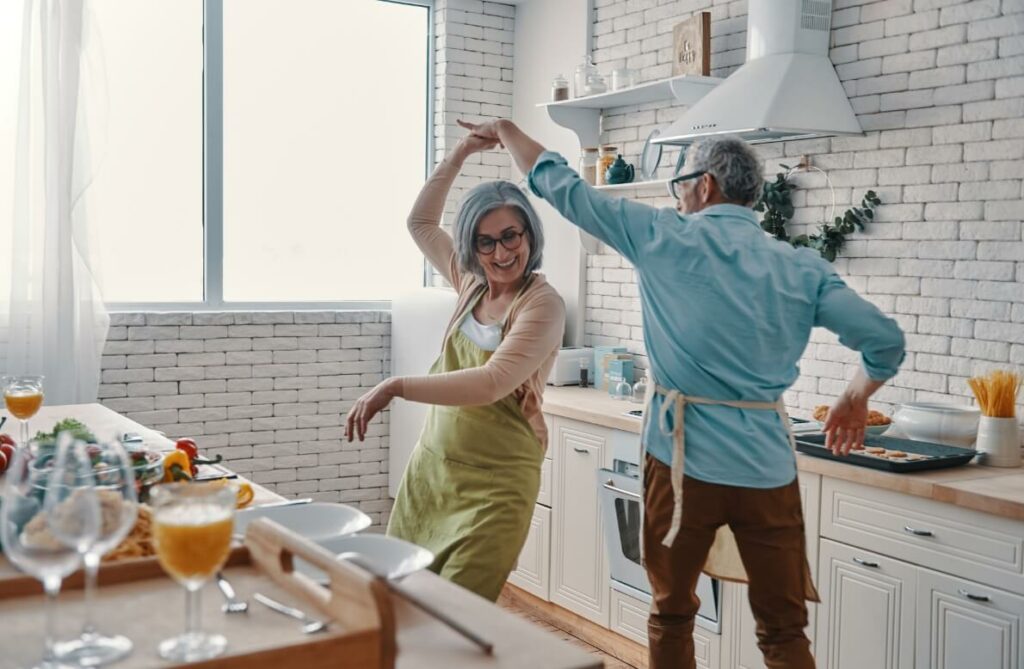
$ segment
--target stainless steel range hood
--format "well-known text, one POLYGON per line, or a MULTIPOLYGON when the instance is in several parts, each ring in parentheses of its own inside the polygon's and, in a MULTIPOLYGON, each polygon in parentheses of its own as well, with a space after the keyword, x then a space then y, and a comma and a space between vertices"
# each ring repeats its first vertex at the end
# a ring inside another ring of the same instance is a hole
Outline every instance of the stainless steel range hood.
POLYGON ((686 146, 701 137, 720 134, 735 134, 752 143, 764 143, 838 135, 860 135, 862 131, 828 55, 832 11, 831 0, 749 0, 747 36, 747 59, 744 65, 696 103, 677 121, 664 130, 654 143, 686 146))

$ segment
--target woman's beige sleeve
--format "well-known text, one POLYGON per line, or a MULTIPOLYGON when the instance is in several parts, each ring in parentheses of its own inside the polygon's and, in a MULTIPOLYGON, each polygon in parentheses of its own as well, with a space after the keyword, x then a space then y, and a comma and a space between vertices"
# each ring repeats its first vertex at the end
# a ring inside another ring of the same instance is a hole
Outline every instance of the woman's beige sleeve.
POLYGON ((457 292, 460 288, 460 275, 452 237, 440 226, 447 196, 455 179, 459 172, 460 166, 446 157, 436 168, 422 188, 407 220, 407 226, 415 242, 434 268, 451 284, 457 292))
POLYGON ((480 367, 470 369, 431 375, 403 377, 401 395, 407 400, 447 406, 474 406, 491 404, 507 396, 529 379, 561 343, 565 324, 564 303, 554 290, 540 295, 530 304, 525 305, 512 324, 510 329, 487 363, 480 367))

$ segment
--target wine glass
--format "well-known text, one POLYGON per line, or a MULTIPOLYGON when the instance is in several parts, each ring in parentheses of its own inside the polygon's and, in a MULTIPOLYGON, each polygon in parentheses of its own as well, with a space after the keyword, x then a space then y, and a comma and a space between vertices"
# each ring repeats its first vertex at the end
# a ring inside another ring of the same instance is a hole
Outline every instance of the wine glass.
POLYGON ((159 656, 170 661, 190 662, 208 659, 224 653, 227 643, 222 635, 203 633, 200 629, 199 593, 201 588, 223 565, 229 554, 236 501, 236 486, 195 483, 160 484, 151 491, 150 502, 153 507, 153 534, 158 559, 163 569, 186 588, 186 628, 184 634, 162 641, 158 646, 159 656))
POLYGON ((37 413, 43 402, 43 376, 37 375, 22 375, 20 376, 4 376, 0 381, 4 388, 4 397, 6 408, 20 423, 20 432, 19 447, 29 443, 29 420, 37 413))
MULTIPOLYGON (((100 523, 94 540, 86 543, 79 542, 75 546, 84 563, 85 579, 84 597, 85 619, 81 635, 75 639, 58 643, 55 650, 57 656, 63 661, 86 667, 112 663, 128 655, 132 649, 132 642, 123 635, 106 636, 97 632, 93 616, 97 575, 102 556, 120 544, 134 526, 138 511, 133 467, 130 459, 120 442, 113 441, 106 443, 90 444, 84 447, 90 469, 90 479, 95 479, 95 491, 100 511, 100 523)), ((89 482, 70 480, 65 490, 73 490, 75 486, 89 482)), ((56 490, 46 501, 57 500, 62 494, 56 490)), ((59 452, 56 466, 59 470, 63 467, 59 452)), ((83 494, 79 489, 71 494, 83 494)), ((73 456, 65 452, 65 459, 73 456)))
POLYGON ((7 470, 3 490, 3 503, 0 507, 0 537, 6 557, 19 569, 33 576, 42 582, 46 595, 44 656, 35 669, 68 669, 72 666, 62 662, 55 656, 55 614, 56 602, 63 579, 77 568, 79 556, 72 544, 98 527, 99 510, 94 496, 81 495, 61 508, 56 519, 50 519, 50 511, 44 508, 46 494, 63 473, 53 468, 35 466, 36 456, 30 448, 24 447, 16 450, 12 464, 7 470))

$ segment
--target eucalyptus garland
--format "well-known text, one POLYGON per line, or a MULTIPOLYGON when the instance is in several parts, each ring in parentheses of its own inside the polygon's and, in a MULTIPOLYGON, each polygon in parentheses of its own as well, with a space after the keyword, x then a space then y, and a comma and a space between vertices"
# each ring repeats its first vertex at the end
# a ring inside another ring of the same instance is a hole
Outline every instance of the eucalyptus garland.
POLYGON ((766 181, 763 186, 762 197, 754 207, 754 211, 765 212, 760 227, 777 239, 799 247, 807 247, 815 249, 829 262, 834 261, 846 241, 846 236, 858 230, 863 232, 866 224, 874 219, 874 209, 882 203, 874 191, 868 190, 862 198, 860 205, 847 209, 842 216, 837 216, 832 223, 824 223, 820 225, 816 234, 802 234, 791 239, 787 233, 786 226, 794 214, 795 209, 792 203, 792 193, 796 187, 789 179, 793 171, 788 165, 780 165, 788 171, 777 173, 775 181, 766 181))

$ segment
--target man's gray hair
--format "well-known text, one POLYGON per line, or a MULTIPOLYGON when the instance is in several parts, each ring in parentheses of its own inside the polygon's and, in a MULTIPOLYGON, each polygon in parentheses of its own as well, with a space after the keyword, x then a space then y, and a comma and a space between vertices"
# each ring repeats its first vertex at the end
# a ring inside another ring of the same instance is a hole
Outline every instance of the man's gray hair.
POLYGON ((526 277, 541 266, 544 243, 544 237, 540 219, 523 191, 513 183, 506 181, 495 181, 479 184, 466 194, 460 206, 454 226, 454 236, 459 267, 485 280, 484 271, 477 257, 475 242, 480 221, 492 211, 505 207, 510 208, 522 224, 530 245, 530 252, 524 273, 526 277))
POLYGON ((745 141, 733 136, 716 136, 699 140, 687 149, 685 164, 688 171, 705 171, 714 177, 719 189, 726 200, 746 206, 752 206, 762 194, 763 179, 760 161, 753 149, 745 141))

